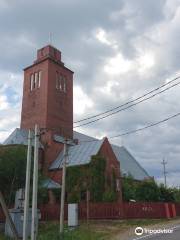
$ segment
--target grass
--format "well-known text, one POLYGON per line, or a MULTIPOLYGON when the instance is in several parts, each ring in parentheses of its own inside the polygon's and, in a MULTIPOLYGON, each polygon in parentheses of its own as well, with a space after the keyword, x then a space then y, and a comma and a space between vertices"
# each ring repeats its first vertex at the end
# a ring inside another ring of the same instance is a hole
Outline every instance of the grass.
MULTIPOLYGON (((105 234, 102 232, 94 231, 91 225, 87 226, 86 224, 82 224, 82 225, 73 230, 66 227, 65 226, 64 233, 62 236, 59 236, 59 224, 54 222, 55 223, 50 222, 48 223, 44 223, 40 224, 38 236, 37 240, 105 240, 105 234)), ((2 234, 0 234, 0 240, 11 240, 2 234)))
POLYGON ((90 225, 89 227, 85 224, 83 224, 77 228, 73 230, 69 230, 66 228, 65 228, 63 236, 60 237, 59 234, 59 225, 56 223, 51 223, 47 224, 48 223, 40 225, 38 240, 61 240, 100 240, 104 240, 105 235, 102 233, 94 231, 91 227, 90 225))
MULTIPOLYGON (((66 226, 64 232, 64 236, 59 237, 59 224, 56 222, 51 222, 41 223, 39 227, 39 229, 38 240, 108 240, 110 239, 117 234, 121 232, 130 228, 130 227, 139 226, 151 225, 159 223, 165 223, 169 221, 165 219, 156 219, 158 220, 150 219, 144 219, 140 220, 118 220, 90 221, 90 224, 88 225, 84 222, 80 222, 80 226, 73 230, 69 230, 66 226)), ((7 238, 0 234, 0 240, 9 240, 9 238, 7 238)))

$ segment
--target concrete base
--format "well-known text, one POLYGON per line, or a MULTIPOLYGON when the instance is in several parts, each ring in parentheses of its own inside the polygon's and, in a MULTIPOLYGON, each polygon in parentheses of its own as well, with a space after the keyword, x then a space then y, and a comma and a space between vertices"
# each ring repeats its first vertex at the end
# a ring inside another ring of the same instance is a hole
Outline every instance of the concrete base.
MULTIPOLYGON (((19 237, 23 237, 23 219, 24 213, 23 209, 10 209, 9 211, 12 219, 14 223, 18 233, 19 237)), ((6 220, 5 227, 5 235, 11 238, 13 237, 13 235, 11 229, 9 225, 6 220)), ((28 226, 27 230, 28 232, 28 236, 32 235, 31 234, 31 231, 32 211, 33 210, 29 209, 29 213, 28 226)), ((38 227, 38 222, 37 225, 38 227)))

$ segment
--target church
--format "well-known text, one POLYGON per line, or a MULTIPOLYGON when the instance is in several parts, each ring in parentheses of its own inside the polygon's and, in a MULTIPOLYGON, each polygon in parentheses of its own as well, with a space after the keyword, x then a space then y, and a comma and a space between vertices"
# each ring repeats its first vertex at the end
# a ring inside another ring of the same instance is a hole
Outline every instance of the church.
POLYGON ((27 145, 28 129, 34 129, 35 124, 38 124, 40 131, 39 165, 45 175, 49 177, 48 188, 55 188, 61 185, 63 154, 64 141, 68 139, 69 143, 68 148, 68 166, 71 167, 75 166, 80 168, 91 163, 93 156, 100 156, 105 159, 106 165, 104 173, 105 178, 112 179, 113 175, 115 179, 115 190, 117 193, 119 203, 122 199, 122 176, 130 174, 136 180, 142 180, 150 177, 144 169, 124 146, 117 146, 110 143, 108 138, 98 139, 73 131, 73 71, 66 67, 61 58, 61 52, 52 45, 47 45, 37 51, 37 57, 33 64, 24 69, 24 75, 23 96, 20 128, 15 129, 5 141, 3 145, 27 145))

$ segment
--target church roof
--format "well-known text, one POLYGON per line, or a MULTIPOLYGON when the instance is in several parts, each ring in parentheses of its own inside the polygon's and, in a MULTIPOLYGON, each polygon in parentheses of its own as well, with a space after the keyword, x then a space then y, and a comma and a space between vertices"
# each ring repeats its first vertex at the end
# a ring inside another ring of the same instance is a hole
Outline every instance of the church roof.
POLYGON ((61 188, 60 184, 59 184, 51 179, 47 179, 43 181, 42 186, 43 188, 52 189, 57 189, 61 188))
MULTIPOLYGON (((68 149, 68 161, 67 165, 69 166, 84 165, 90 163, 91 159, 91 158, 93 155, 97 155, 104 141, 104 139, 100 140, 98 140, 86 142, 81 143, 77 145, 71 146, 68 149)), ((51 165, 49 169, 52 170, 54 170, 62 167, 62 164, 64 155, 63 151, 62 151, 57 158, 51 165)))
MULTIPOLYGON (((73 133, 73 137, 74 139, 78 139, 79 143, 78 145, 70 146, 69 149, 69 157, 68 155, 69 166, 72 166, 88 164, 90 161, 92 156, 97 154, 104 140, 105 139, 99 140, 97 139, 75 131, 73 133)), ((112 148, 115 154, 117 159, 120 163, 120 167, 122 175, 126 175, 130 174, 134 179, 138 180, 142 180, 145 178, 149 178, 148 174, 145 170, 132 155, 124 146, 119 146, 111 144, 112 148)), ((16 128, 5 141, 3 144, 5 145, 20 144, 27 145, 28 131, 26 130, 16 128)), ((61 163, 63 158, 63 152, 61 152, 55 161, 51 164, 50 169, 51 170, 61 167, 61 163)), ((57 141, 57 137, 56 135, 56 139, 57 141)))
POLYGON ((147 172, 145 170, 137 161, 125 147, 123 146, 120 147, 115 145, 111 145, 114 152, 116 156, 116 157, 120 163, 120 165, 121 173, 124 175, 129 175, 133 176, 133 178, 137 180, 141 180, 145 178, 149 178, 149 176, 147 172))
MULTIPOLYGON (((16 128, 3 143, 3 145, 28 145, 28 131, 24 129, 22 129, 16 128)), ((42 144, 40 144, 40 147, 43 148, 42 144)), ((32 140, 32 145, 34 145, 34 143, 32 140)), ((34 134, 33 131, 32 134, 34 134)))
MULTIPOLYGON (((134 179, 138 180, 142 180, 150 177, 148 173, 146 171, 138 162, 127 149, 123 146, 119 146, 112 144, 111 145, 113 150, 115 154, 117 159, 120 163, 120 168, 122 176, 123 175, 131 175, 134 179)), ((75 138, 79 139, 79 142, 95 140, 97 140, 97 139, 86 135, 75 131, 73 133, 75 138)))

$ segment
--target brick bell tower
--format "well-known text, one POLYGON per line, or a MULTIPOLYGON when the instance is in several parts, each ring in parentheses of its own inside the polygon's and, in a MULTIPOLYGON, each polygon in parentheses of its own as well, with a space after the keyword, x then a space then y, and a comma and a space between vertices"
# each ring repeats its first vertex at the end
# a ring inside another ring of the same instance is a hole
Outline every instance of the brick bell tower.
POLYGON ((61 60, 61 52, 57 49, 51 45, 47 45, 37 51, 37 58, 32 65, 25 68, 24 71, 24 76, 23 99, 22 103, 21 124, 21 129, 33 129, 35 124, 38 124, 40 128, 46 128, 64 137, 73 138, 73 73, 71 70, 64 66, 64 64, 61 60))

